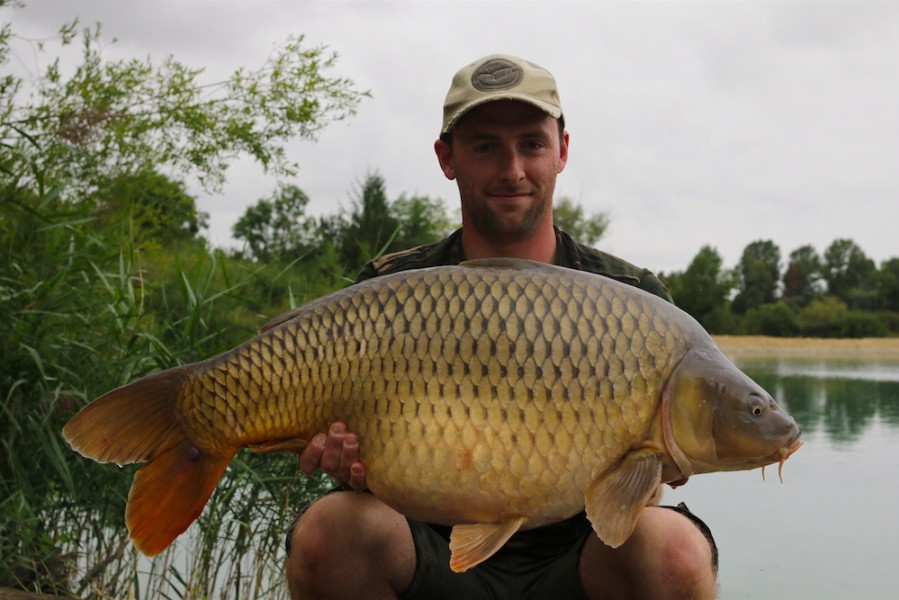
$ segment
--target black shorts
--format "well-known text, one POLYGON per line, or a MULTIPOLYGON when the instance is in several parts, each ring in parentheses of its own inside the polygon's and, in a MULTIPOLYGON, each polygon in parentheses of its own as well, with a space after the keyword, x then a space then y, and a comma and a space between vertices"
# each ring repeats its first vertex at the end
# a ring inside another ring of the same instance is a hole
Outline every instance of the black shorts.
POLYGON ((538 600, 587 599, 580 577, 579 562, 581 551, 592 530, 585 516, 581 514, 563 522, 515 534, 500 550, 486 561, 463 573, 453 573, 449 567, 450 555, 448 541, 450 528, 433 525, 408 519, 416 551, 416 569, 409 589, 399 597, 405 599, 490 600, 507 599, 538 600))
MULTIPOLYGON (((584 543, 594 531, 583 512, 563 522, 517 533, 494 555, 476 567, 463 573, 453 573, 449 567, 450 554, 448 544, 450 528, 408 519, 416 551, 416 569, 409 589, 399 597, 403 599, 528 600, 583 600, 588 598, 581 581, 579 563, 584 543)), ((697 526, 709 542, 712 552, 712 570, 717 572, 717 548, 709 528, 681 502, 678 506, 663 506, 687 517, 697 526)))

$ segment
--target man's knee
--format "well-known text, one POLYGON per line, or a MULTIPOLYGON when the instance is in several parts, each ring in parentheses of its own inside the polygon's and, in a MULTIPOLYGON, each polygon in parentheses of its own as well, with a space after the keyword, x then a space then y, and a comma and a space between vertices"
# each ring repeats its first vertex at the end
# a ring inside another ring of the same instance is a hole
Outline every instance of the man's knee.
MULTIPOLYGON (((327 587, 336 594, 341 585, 370 585, 369 590, 376 589, 386 591, 403 589, 411 579, 415 561, 415 551, 408 525, 404 518, 371 495, 355 492, 336 492, 325 496, 313 503, 295 523, 288 535, 287 580, 293 597, 316 596, 309 591, 327 587)), ((345 597, 354 597, 348 589, 345 597)))
POLYGON ((695 518, 687 511, 679 510, 680 516, 668 513, 664 534, 660 539, 658 569, 661 580, 670 583, 670 598, 713 598, 716 594, 717 562, 717 550, 710 532, 703 522, 695 518))
POLYGON ((684 539, 675 558, 680 561, 695 560, 697 565, 708 565, 712 573, 716 578, 718 570, 718 549, 710 528, 687 508, 686 504, 682 502, 675 506, 660 507, 683 515, 686 520, 674 520, 679 523, 682 534, 671 537, 684 539))
POLYGON ((339 549, 334 547, 343 537, 339 530, 349 522, 341 523, 337 517, 347 499, 335 493, 323 497, 311 504, 294 522, 287 536, 287 561, 286 570, 289 583, 306 572, 328 573, 328 562, 333 563, 335 557, 340 556, 339 549))
POLYGON ((680 510, 676 512, 659 507, 649 507, 644 510, 630 539, 617 549, 609 548, 597 538, 591 538, 585 546, 581 558, 581 574, 585 589, 591 598, 691 598, 700 599, 713 598, 716 594, 716 569, 713 558, 713 546, 695 522, 680 510))
POLYGON ((355 540, 355 546, 370 533, 366 522, 369 517, 373 497, 353 492, 336 492, 324 496, 312 503, 295 521, 287 537, 288 568, 306 565, 319 570, 326 566, 327 562, 345 556, 347 548, 342 547, 355 540))
POLYGON ((703 591, 710 592, 714 590, 716 577, 709 545, 705 538, 695 530, 686 529, 688 533, 679 539, 671 538, 667 540, 663 548, 660 564, 661 574, 663 579, 672 583, 672 591, 681 590, 684 594, 673 594, 672 597, 704 598, 711 597, 708 593, 698 593, 703 591))

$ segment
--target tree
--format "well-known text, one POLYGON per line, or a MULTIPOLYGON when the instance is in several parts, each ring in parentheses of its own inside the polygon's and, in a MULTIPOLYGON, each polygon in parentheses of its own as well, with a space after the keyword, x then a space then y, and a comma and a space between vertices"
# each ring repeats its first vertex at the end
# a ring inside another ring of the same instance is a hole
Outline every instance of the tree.
POLYGON ((875 285, 872 280, 876 270, 876 265, 855 242, 849 239, 836 239, 824 252, 824 279, 827 283, 828 293, 841 299, 851 308, 873 308, 869 305, 875 301, 876 295, 875 285))
POLYGON ((98 227, 119 226, 139 246, 149 243, 163 244, 193 239, 207 226, 208 214, 198 211, 195 198, 186 192, 184 182, 176 181, 153 170, 131 174, 121 174, 99 185, 96 193, 90 197, 91 204, 95 206, 99 216, 98 227))
POLYGON ((734 285, 732 275, 722 269, 723 261, 719 253, 710 246, 706 245, 701 248, 684 273, 670 278, 671 294, 676 304, 695 318, 707 329, 713 329, 713 318, 726 308, 729 294, 734 285))
POLYGON ((891 311, 899 313, 899 258, 890 258, 882 263, 880 268, 879 279, 880 308, 887 311, 891 311))
MULTIPOLYGON (((170 57, 155 65, 150 58, 108 61, 103 58, 100 26, 79 32, 77 21, 62 27, 57 39, 60 53, 80 37, 81 61, 71 76, 65 77, 57 57, 41 72, 26 78, 5 75, 0 82, 0 133, 5 142, 0 151, 0 162, 16 186, 46 186, 52 181, 64 181, 63 200, 77 200, 118 175, 160 171, 195 175, 207 189, 219 189, 229 164, 240 154, 249 154, 272 174, 294 174, 297 165, 288 159, 283 145, 294 138, 313 139, 327 123, 351 116, 366 92, 355 91, 351 80, 326 76, 338 58, 323 47, 306 48, 301 37, 292 37, 275 50, 271 58, 257 70, 239 69, 224 82, 202 82, 203 70, 187 66, 170 57)), ((8 25, 0 35, 0 66, 8 63, 11 32, 8 25)), ((43 43, 35 47, 33 54, 42 58, 50 45, 43 43)))
POLYGON ((445 203, 439 199, 435 200, 428 197, 402 195, 390 205, 390 211, 398 224, 398 233, 390 249, 400 249, 409 248, 437 241, 448 234, 452 228, 445 203))
POLYGON ((346 224, 341 233, 340 245, 342 262, 350 272, 357 272, 366 261, 373 259, 389 249, 399 233, 400 223, 391 213, 386 193, 385 181, 381 175, 374 173, 368 175, 352 201, 352 208, 346 220, 346 224))
POLYGON ((294 185, 282 185, 268 198, 261 199, 255 204, 247 208, 232 228, 234 238, 245 242, 247 256, 259 261, 266 261, 302 255, 317 243, 317 224, 314 218, 306 217, 305 210, 310 200, 300 188, 294 185))
POLYGON ((739 291, 733 302, 734 311, 739 314, 744 314, 751 308, 776 301, 777 297, 778 284, 780 277, 780 250, 771 240, 760 240, 750 243, 744 250, 737 271, 739 291))
POLYGON ((577 240, 588 245, 594 245, 600 240, 607 230, 609 225, 609 219, 606 213, 598 212, 588 217, 584 215, 584 210, 582 205, 574 203, 570 198, 563 197, 553 204, 553 221, 559 228, 568 233, 577 240))
POLYGON ((795 307, 800 308, 806 306, 814 299, 820 297, 821 293, 822 262, 820 257, 812 245, 804 245, 791 252, 788 265, 783 277, 783 298, 795 307))

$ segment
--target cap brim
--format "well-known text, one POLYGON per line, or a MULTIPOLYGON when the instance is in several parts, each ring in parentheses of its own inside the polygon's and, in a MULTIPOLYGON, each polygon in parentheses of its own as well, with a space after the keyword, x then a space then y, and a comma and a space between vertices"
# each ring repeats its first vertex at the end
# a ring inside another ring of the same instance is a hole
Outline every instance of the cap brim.
POLYGON ((505 93, 500 93, 484 98, 480 98, 459 108, 453 115, 444 125, 441 132, 443 134, 449 133, 458 123, 461 118, 473 109, 485 104, 501 100, 511 100, 523 102, 532 105, 546 113, 550 116, 557 119, 562 116, 562 111, 560 107, 525 94, 505 93))

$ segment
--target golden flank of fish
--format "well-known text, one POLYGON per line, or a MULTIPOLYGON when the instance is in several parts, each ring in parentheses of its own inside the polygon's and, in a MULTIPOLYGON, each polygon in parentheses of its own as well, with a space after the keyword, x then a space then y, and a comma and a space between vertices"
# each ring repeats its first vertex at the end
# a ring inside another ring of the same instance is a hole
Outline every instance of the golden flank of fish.
POLYGON ((110 392, 88 405, 63 428, 64 436, 77 451, 100 462, 139 463, 125 516, 134 544, 147 555, 160 553, 199 515, 229 462, 240 448, 299 451, 313 435, 339 419, 361 436, 360 452, 371 492, 400 512, 424 521, 453 525, 451 568, 461 572, 491 556, 515 531, 562 520, 584 509, 600 539, 611 546, 621 545, 631 534, 641 511, 660 483, 682 480, 696 473, 754 468, 783 461, 801 445, 798 426, 761 387, 733 366, 697 322, 673 305, 633 287, 597 275, 525 261, 496 259, 399 273, 369 280, 306 304, 270 322, 257 337, 217 357, 157 373, 110 392))

